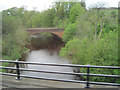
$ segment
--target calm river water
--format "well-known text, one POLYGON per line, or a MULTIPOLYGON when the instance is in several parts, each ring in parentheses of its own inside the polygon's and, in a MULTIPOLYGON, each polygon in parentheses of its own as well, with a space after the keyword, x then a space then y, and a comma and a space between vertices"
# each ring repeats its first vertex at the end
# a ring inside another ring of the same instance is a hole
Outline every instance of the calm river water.
MULTIPOLYGON (((51 52, 47 50, 49 49, 38 49, 38 46, 36 50, 32 50, 29 54, 28 52, 28 58, 27 56, 26 62, 35 62, 44 63, 48 63, 63 64, 69 64, 71 63, 69 59, 68 61, 68 59, 59 57, 59 53, 58 55, 57 51, 53 51, 51 52)), ((55 66, 51 66, 35 65, 27 65, 26 69, 27 68, 30 69, 43 70, 48 71, 52 71, 67 72, 73 72, 73 69, 70 67, 65 67, 55 66)), ((57 74, 44 73, 38 72, 27 72, 25 71, 21 73, 24 75, 36 76, 50 78, 65 79, 74 79, 74 76, 71 75, 57 74)), ((37 42, 36 44, 40 46, 42 46, 38 44, 41 43, 37 40, 36 42, 37 42)), ((52 48, 53 44, 52 42, 52 44, 48 44, 50 48, 50 45, 52 48)), ((54 45, 56 44, 57 45, 59 41, 55 42, 57 43, 54 43, 54 45)), ((36 39, 34 39, 34 43, 35 41, 36 39)), ((54 39, 56 40, 55 37, 54 39)), ((35 43, 34 44, 35 46, 35 43)))

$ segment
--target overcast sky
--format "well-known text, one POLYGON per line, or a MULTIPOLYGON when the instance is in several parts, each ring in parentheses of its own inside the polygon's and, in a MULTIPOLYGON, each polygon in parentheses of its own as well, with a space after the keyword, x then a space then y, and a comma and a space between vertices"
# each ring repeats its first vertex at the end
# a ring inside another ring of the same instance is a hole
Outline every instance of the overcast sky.
MULTIPOLYGON (((49 8, 51 4, 52 6, 52 2, 57 1, 55 0, 1 0, 0 3, 0 11, 8 9, 14 7, 19 7, 24 6, 28 9, 26 10, 33 10, 33 6, 34 8, 35 6, 37 11, 41 11, 49 8)), ((97 2, 107 2, 105 3, 111 7, 118 7, 118 3, 120 0, 85 0, 86 4, 87 9, 88 8, 95 4, 97 2)), ((64 1, 66 0, 62 0, 64 1)))

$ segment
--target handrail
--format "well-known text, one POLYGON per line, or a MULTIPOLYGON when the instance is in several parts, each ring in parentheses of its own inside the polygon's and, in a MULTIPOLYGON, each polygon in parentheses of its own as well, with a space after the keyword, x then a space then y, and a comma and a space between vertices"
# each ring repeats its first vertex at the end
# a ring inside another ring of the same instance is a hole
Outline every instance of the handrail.
MULTIPOLYGON (((50 71, 45 71, 41 70, 29 69, 19 68, 20 71, 29 71, 36 72, 49 73, 61 74, 74 75, 82 75, 87 76, 87 73, 76 73, 68 72, 64 72, 50 71)), ((89 76, 95 76, 108 77, 120 78, 120 75, 112 75, 98 74, 89 74, 89 76)), ((1 69, 5 69, 18 70, 16 68, 10 67, 6 67, 0 66, 1 69)))
POLYGON ((80 67, 89 68, 87 67, 92 68, 103 68, 116 69, 120 69, 120 67, 116 66, 100 66, 86 65, 82 65, 68 64, 63 64, 49 63, 44 63, 32 62, 28 62, 20 61, 16 61, 4 60, 0 60, 0 62, 6 62, 13 63, 26 64, 30 64, 39 65, 43 65, 54 66, 58 66, 71 67, 80 67))
MULTIPOLYGON (((61 79, 49 78, 41 77, 31 76, 25 75, 21 75, 21 77, 29 78, 38 79, 46 80, 59 81, 66 82, 79 83, 87 84, 87 81, 83 81, 71 80, 61 79)), ((120 84, 113 83, 109 83, 97 82, 89 82, 89 84, 103 85, 117 86, 120 86, 120 84)), ((5 73, 1 73, 0 71, 0 74, 4 75, 13 76, 17 76, 17 74, 5 73)), ((89 88, 88 86, 87 88, 89 88)))
POLYGON ((50 63, 46 63, 30 62, 19 61, 15 60, 17 61, 4 60, 0 60, 0 62, 1 62, 15 63, 16 64, 16 68, 12 67, 6 67, 0 66, 0 68, 5 69, 17 70, 16 71, 17 74, 1 73, 2 75, 17 76, 17 79, 20 80, 20 77, 32 78, 37 79, 51 80, 56 81, 71 82, 80 83, 84 83, 86 84, 86 88, 90 88, 89 85, 90 84, 105 85, 120 86, 120 84, 115 83, 111 83, 95 82, 90 82, 89 80, 90 76, 94 76, 105 77, 109 77, 120 78, 120 75, 113 75, 97 74, 90 74, 90 70, 88 69, 93 68, 100 68, 115 69, 120 69, 120 67, 114 66, 101 66, 85 65, 81 65, 65 64, 60 64, 50 63), (79 73, 65 72, 49 71, 38 70, 32 69, 27 69, 21 68, 20 69, 19 64, 28 64, 41 65, 54 66, 69 67, 78 67, 87 68, 87 73, 79 73), (87 76, 87 81, 82 81, 70 80, 54 79, 45 78, 32 76, 20 75, 20 71, 29 71, 36 72, 49 73, 60 74, 75 75, 82 75, 87 76))

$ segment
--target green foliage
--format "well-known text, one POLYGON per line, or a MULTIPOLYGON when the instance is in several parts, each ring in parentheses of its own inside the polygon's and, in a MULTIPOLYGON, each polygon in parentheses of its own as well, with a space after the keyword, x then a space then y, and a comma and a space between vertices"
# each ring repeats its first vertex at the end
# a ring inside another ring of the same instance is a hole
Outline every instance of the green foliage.
POLYGON ((3 25, 2 30, 3 28, 3 32, 2 35, 3 33, 2 44, 2 58, 4 59, 13 60, 17 60, 22 57, 22 55, 27 53, 28 51, 27 47, 26 49, 25 46, 28 42, 29 41, 28 34, 26 30, 24 30, 24 25, 23 18, 25 11, 25 9, 23 8, 17 8, 16 7, 6 10, 4 10, 2 14, 3 14, 3 22, 2 20, 3 25))
POLYGON ((53 21, 53 25, 56 26, 58 26, 59 18, 57 17, 55 17, 53 21))
POLYGON ((105 38, 101 38, 97 43, 97 49, 96 47, 97 50, 95 51, 99 52, 95 54, 97 54, 96 57, 97 55, 96 59, 100 60, 100 59, 104 61, 99 63, 101 65, 105 64, 103 65, 107 65, 118 66, 118 32, 112 31, 110 32, 103 37, 105 38))
POLYGON ((64 16, 64 5, 62 3, 62 6, 61 4, 56 12, 56 17, 59 17, 57 18, 62 19, 64 16))
POLYGON ((36 10, 28 11, 27 11, 25 7, 19 7, 21 8, 14 7, 7 10, 4 10, 3 12, 3 16, 6 18, 3 18, 3 23, 4 29, 3 31, 7 30, 11 30, 11 28, 6 28, 10 26, 14 28, 15 30, 20 24, 20 26, 23 25, 25 27, 29 28, 34 27, 32 28, 41 27, 54 27, 65 28, 68 23, 69 25, 69 22, 75 22, 75 19, 84 12, 84 8, 80 6, 80 3, 72 2, 55 2, 52 6, 52 8, 47 10, 45 10, 41 12, 35 11, 36 10), (6 25, 4 22, 8 21, 6 25), (18 24, 14 22, 19 22, 19 24, 18 24), (10 20, 11 22, 11 23, 9 22, 10 20))
POLYGON ((48 9, 48 10, 43 12, 42 15, 42 19, 41 17, 42 22, 41 23, 41 27, 53 27, 54 14, 55 13, 54 8, 52 9, 48 9))
MULTIPOLYGON (((102 39, 98 40, 96 44, 96 49, 95 47, 94 40, 91 40, 87 38, 85 38, 81 40, 77 38, 75 38, 72 40, 71 40, 67 43, 66 43, 65 47, 61 49, 60 54, 62 56, 68 57, 68 58, 72 59, 73 63, 75 64, 88 65, 86 64, 101 66, 119 66, 118 63, 119 62, 118 59, 118 32, 112 31, 110 32, 103 37, 105 38, 100 38, 102 39)), ((115 70, 98 69, 93 69, 89 72, 96 74, 94 73, 99 74, 114 74, 118 75, 119 73, 115 70)), ((106 80, 107 83, 107 81, 112 82, 116 82, 117 79, 108 79, 110 80, 106 80)), ((85 73, 87 71, 84 69, 80 69, 80 71, 85 73)), ((100 78, 96 79, 99 81, 99 80, 104 81, 104 79, 100 78)), ((96 80, 93 76, 92 80, 94 81, 96 80)))
POLYGON ((2 44, 3 48, 2 46, 2 53, 3 59, 13 60, 17 60, 23 56, 20 56, 28 52, 28 50, 29 49, 25 48, 25 44, 26 45, 28 41, 28 37, 27 33, 23 30, 18 30, 11 33, 7 34, 4 34, 2 44))
POLYGON ((3 26, 2 30, 3 35, 4 33, 8 33, 12 31, 13 30, 18 29, 16 28, 21 28, 22 24, 21 20, 18 18, 17 19, 11 16, 8 16, 4 14, 4 11, 3 14, 3 16, 2 25, 3 23, 2 28, 3 26))
MULTIPOLYGON (((118 32, 112 31, 110 32, 103 37, 105 38, 102 38, 98 41, 96 46, 97 46, 96 50, 95 53, 96 51, 94 62, 91 63, 94 65, 109 66, 119 66, 118 55, 118 32)), ((110 70, 104 69, 98 69, 94 70, 93 68, 92 73, 97 73, 112 74, 119 75, 119 74, 118 70, 113 70, 115 69, 110 70)), ((106 81, 107 83, 107 81, 112 82, 117 82, 118 84, 118 80, 116 79, 105 79, 105 80, 101 78, 98 78, 98 80, 106 81)), ((95 80, 94 78, 91 79, 95 80)))
POLYGON ((71 40, 67 43, 66 44, 64 48, 63 47, 61 51, 60 52, 61 57, 62 56, 66 56, 70 58, 71 60, 72 58, 73 63, 76 64, 82 64, 80 65, 85 64, 87 64, 85 63, 89 64, 89 60, 93 60, 93 56, 92 58, 90 54, 92 54, 93 50, 92 51, 93 47, 92 49, 93 45, 91 40, 85 38, 81 40, 78 38, 73 38, 75 39, 71 40), (89 42, 91 41, 91 43, 89 42))
MULTIPOLYGON (((118 63, 119 63, 118 58, 118 31, 117 18, 114 16, 118 16, 115 14, 115 15, 112 13, 117 11, 115 10, 92 10, 92 9, 90 10, 85 12, 83 15, 79 16, 77 20, 76 19, 77 27, 76 34, 72 35, 74 36, 69 35, 67 36, 68 38, 66 39, 67 43, 66 42, 65 47, 62 48, 60 52, 60 56, 69 58, 70 59, 71 59, 74 64, 76 64, 87 65, 87 64, 99 66, 119 66, 118 63), (68 37, 72 37, 72 39, 68 39, 70 38, 68 37), (96 36, 95 38, 95 34, 96 32, 96 36)), ((111 70, 105 69, 91 69, 90 72, 96 74, 104 74, 119 75, 119 74, 118 70, 109 69, 111 70)), ((118 79, 112 78, 93 77, 91 77, 90 81, 113 82, 120 83, 118 79)), ((79 70, 83 73, 86 73, 86 69, 82 68, 79 70)), ((67 35, 67 33, 64 34, 67 35)), ((65 38, 65 37, 63 38, 64 40, 65 38)), ((72 30, 74 30, 73 28, 72 30)))
POLYGON ((57 27, 60 28, 66 28, 69 24, 70 23, 68 18, 66 17, 64 17, 61 21, 61 18, 58 22, 58 23, 57 27))
POLYGON ((74 34, 75 35, 77 28, 76 27, 76 23, 72 24, 69 24, 65 29, 63 37, 63 40, 66 42, 73 39, 74 34))
POLYGON ((70 22, 73 23, 77 20, 76 19, 78 16, 83 14, 85 10, 82 6, 81 8, 81 5, 78 3, 77 3, 74 5, 73 6, 70 11, 69 18, 70 16, 70 22))

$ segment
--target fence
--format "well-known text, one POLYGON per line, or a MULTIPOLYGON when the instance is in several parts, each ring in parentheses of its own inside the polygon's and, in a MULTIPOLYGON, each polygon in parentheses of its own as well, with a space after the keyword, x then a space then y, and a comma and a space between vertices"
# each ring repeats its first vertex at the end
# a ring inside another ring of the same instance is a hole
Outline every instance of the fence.
POLYGON ((0 61, 1 62, 15 63, 16 65, 16 67, 6 67, 0 66, 0 68, 5 69, 7 69, 16 70, 16 74, 8 73, 3 73, 1 72, 0 74, 5 75, 12 76, 16 76, 18 81, 19 79, 20 81, 20 77, 30 78, 37 79, 47 80, 58 81, 66 82, 81 83, 86 84, 86 87, 84 88, 90 88, 89 84, 90 86, 90 84, 103 85, 118 86, 120 86, 120 84, 116 83, 112 83, 96 82, 90 82, 90 76, 106 77, 111 77, 120 79, 120 75, 113 75, 97 74, 90 74, 90 68, 103 68, 112 69, 116 69, 120 70, 120 67, 114 66, 101 66, 85 65, 81 65, 65 64, 47 64, 43 63, 31 62, 17 61, 1 60, 0 61), (31 69, 20 68, 19 65, 22 64, 26 64, 41 65, 53 66, 68 67, 77 67, 82 68, 80 67, 85 68, 87 68, 87 73, 80 73, 66 72, 62 72, 50 71, 46 71, 31 69), (53 78, 55 79, 47 78, 39 77, 24 75, 20 75, 20 71, 29 71, 36 72, 49 73, 60 74, 75 75, 80 75, 87 76, 86 81, 68 80, 60 79, 57 79, 53 78))

